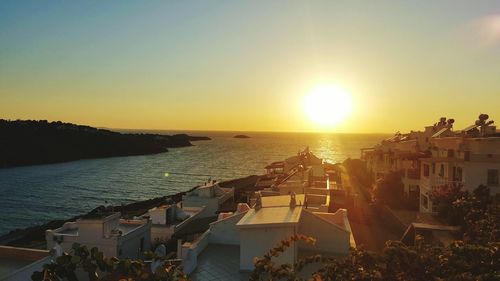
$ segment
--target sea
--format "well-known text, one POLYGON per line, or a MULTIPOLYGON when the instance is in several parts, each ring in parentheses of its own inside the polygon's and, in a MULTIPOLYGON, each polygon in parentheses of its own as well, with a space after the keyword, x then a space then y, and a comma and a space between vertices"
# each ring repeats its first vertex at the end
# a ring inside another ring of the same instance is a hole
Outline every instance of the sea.
POLYGON ((227 180, 266 173, 264 167, 271 162, 282 160, 293 155, 307 147, 316 155, 331 163, 343 162, 346 158, 360 158, 360 148, 373 146, 388 136, 380 134, 347 134, 301 133, 235 132, 169 131, 143 131, 143 132, 164 134, 187 133, 191 135, 208 136, 211 140, 193 142, 193 147, 171 148, 168 152, 151 155, 119 157, 83 160, 61 163, 0 169, 0 235, 5 234, 12 230, 28 227, 57 219, 65 219, 84 213, 107 202, 115 205, 124 204, 185 191, 210 179, 227 180), (244 134, 251 137, 246 139, 232 137, 237 134, 244 134))

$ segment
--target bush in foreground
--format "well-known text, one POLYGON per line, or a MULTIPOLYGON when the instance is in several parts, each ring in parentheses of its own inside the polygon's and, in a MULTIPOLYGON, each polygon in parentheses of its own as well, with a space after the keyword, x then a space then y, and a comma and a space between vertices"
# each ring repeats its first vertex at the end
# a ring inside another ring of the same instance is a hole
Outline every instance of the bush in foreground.
POLYGON ((57 281, 62 280, 75 281, 79 280, 77 272, 81 272, 88 277, 89 281, 130 281, 134 280, 151 281, 177 281, 188 280, 187 277, 178 266, 150 252, 144 254, 154 261, 159 261, 159 265, 153 273, 150 269, 149 264, 142 260, 120 259, 113 257, 110 258, 106 257, 95 247, 89 250, 86 246, 75 243, 69 253, 64 253, 53 262, 49 264, 45 264, 42 272, 34 272, 32 276, 32 281, 57 281))
POLYGON ((351 280, 355 281, 368 280, 379 281, 386 280, 405 281, 456 280, 469 281, 476 280, 500 280, 500 243, 472 244, 456 241, 445 247, 437 247, 425 244, 422 237, 418 237, 415 246, 407 246, 397 241, 388 241, 382 253, 378 254, 359 249, 352 249, 347 257, 341 258, 323 257, 319 255, 311 256, 300 259, 294 264, 276 265, 272 262, 272 257, 276 257, 298 240, 303 240, 313 244, 315 239, 300 235, 296 235, 283 241, 264 256, 255 260, 255 268, 250 279, 251 281, 268 280, 329 280, 336 281, 351 280), (310 276, 301 273, 302 269, 309 264, 316 264, 320 267, 310 276))

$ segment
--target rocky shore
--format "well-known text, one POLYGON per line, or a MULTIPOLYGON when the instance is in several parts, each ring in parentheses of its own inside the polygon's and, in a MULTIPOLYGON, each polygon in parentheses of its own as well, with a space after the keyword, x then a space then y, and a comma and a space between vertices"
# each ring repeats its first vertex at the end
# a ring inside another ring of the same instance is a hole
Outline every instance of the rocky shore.
MULTIPOLYGON (((34 226, 23 229, 14 230, 7 234, 0 236, 0 245, 5 245, 21 247, 36 248, 45 249, 45 230, 50 229, 55 229, 60 227, 66 222, 74 221, 79 218, 91 215, 101 210, 104 206, 100 206, 87 213, 67 219, 55 220, 39 225, 34 226)), ((152 208, 157 207, 165 203, 168 198, 170 198, 177 202, 181 201, 183 195, 197 187, 194 187, 187 191, 178 193, 173 195, 158 197, 146 200, 119 206, 113 206, 114 210, 121 213, 123 218, 130 218, 144 214, 148 210, 152 208)), ((238 194, 243 191, 253 187, 260 176, 254 175, 250 176, 231 180, 219 183, 223 187, 235 187, 235 198, 239 198, 238 194)))

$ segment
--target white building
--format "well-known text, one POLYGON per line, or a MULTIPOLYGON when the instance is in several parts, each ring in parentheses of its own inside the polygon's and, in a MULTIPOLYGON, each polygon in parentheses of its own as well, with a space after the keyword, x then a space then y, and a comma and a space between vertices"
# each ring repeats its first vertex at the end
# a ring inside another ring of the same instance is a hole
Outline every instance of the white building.
POLYGON ((423 131, 412 131, 409 133, 403 134, 398 132, 393 136, 384 140, 379 144, 371 148, 365 148, 361 149, 361 158, 364 160, 369 171, 372 172, 375 178, 379 178, 389 171, 400 171, 408 166, 408 163, 405 163, 405 159, 400 157, 402 155, 412 154, 416 155, 427 152, 431 145, 432 136, 453 126, 454 119, 447 119, 443 116, 437 123, 431 126, 426 126, 423 131))
POLYGON ((150 217, 152 222, 151 231, 151 240, 154 242, 164 242, 170 239, 173 234, 179 231, 195 219, 201 214, 205 207, 181 207, 181 203, 173 203, 171 204, 167 204, 150 209, 145 215, 150 217))
POLYGON ((120 219, 120 213, 114 213, 108 212, 101 215, 94 215, 85 217, 74 222, 68 222, 58 229, 46 231, 47 249, 52 249, 58 242, 64 251, 69 251, 74 243, 79 243, 88 247, 96 247, 108 257, 131 258, 136 258, 141 257, 143 252, 150 250, 151 240, 151 220, 147 219, 131 220, 120 219))
POLYGON ((345 209, 340 209, 335 213, 317 212, 298 203, 305 201, 304 195, 297 195, 295 199, 291 196, 276 196, 262 197, 260 202, 253 209, 241 208, 239 212, 226 216, 211 224, 209 230, 192 242, 187 242, 179 246, 178 255, 183 261, 184 271, 189 274, 192 280, 204 280, 208 278, 213 278, 219 280, 248 280, 248 272, 253 269, 253 257, 261 257, 282 240, 286 239, 295 234, 301 234, 313 237, 317 239, 316 245, 312 245, 301 242, 296 243, 277 258, 272 258, 277 264, 286 263, 294 263, 300 257, 315 253, 321 253, 327 255, 345 255, 355 243, 345 209))
POLYGON ((431 126, 427 126, 423 132, 411 132, 407 134, 397 134, 372 148, 362 150, 362 158, 365 162, 368 169, 377 178, 390 171, 399 172, 404 186, 405 195, 417 204, 420 212, 435 212, 436 210, 431 199, 431 194, 436 187, 447 185, 458 186, 470 191, 481 185, 488 186, 493 194, 500 193, 498 183, 500 164, 500 134, 493 125, 493 121, 487 121, 488 115, 481 114, 475 124, 468 127, 461 131, 453 131, 454 119, 441 118, 439 122, 431 126))
MULTIPOLYGON (((496 132, 496 127, 491 125, 492 123, 486 122, 482 125, 474 125, 467 128, 458 133, 442 135, 437 134, 432 139, 431 156, 427 158, 421 159, 420 204, 420 212, 436 212, 436 208, 431 201, 430 195, 435 188, 446 185, 461 187, 462 189, 471 191, 481 185, 487 186, 492 194, 496 194, 500 193, 499 179, 500 163, 500 134, 496 132)), ((478 119, 476 124, 480 123, 478 119)))
POLYGON ((202 212, 198 216, 199 218, 215 216, 217 215, 217 212, 224 203, 234 197, 234 188, 224 188, 220 187, 218 183, 214 181, 210 181, 202 186, 200 186, 184 195, 182 199, 182 204, 183 208, 189 207, 193 207, 204 208, 202 212))
POLYGON ((44 264, 50 263, 51 257, 48 250, 31 249, 14 247, 4 246, 0 246, 0 280, 5 281, 22 281, 31 280, 32 272, 38 271, 42 272, 44 264))

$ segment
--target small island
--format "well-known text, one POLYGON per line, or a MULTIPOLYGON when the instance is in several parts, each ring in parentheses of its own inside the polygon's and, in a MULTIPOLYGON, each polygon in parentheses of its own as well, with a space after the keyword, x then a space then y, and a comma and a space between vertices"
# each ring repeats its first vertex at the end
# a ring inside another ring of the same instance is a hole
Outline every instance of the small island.
POLYGON ((240 135, 236 135, 232 138, 236 138, 243 139, 252 138, 250 136, 246 135, 238 134, 240 135))

